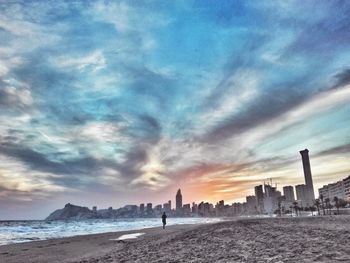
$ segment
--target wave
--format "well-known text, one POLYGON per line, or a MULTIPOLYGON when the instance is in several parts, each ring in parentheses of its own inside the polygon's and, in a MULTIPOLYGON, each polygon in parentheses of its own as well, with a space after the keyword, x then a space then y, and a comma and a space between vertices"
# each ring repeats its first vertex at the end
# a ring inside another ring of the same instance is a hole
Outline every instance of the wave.
MULTIPOLYGON (((78 221, 69 220, 61 221, 0 221, 0 245, 26 242, 39 240, 43 240, 80 235, 92 234, 140 229, 161 226, 161 220, 157 218, 142 218, 138 219, 94 219, 78 221)), ((167 225, 188 224, 194 224, 215 222, 221 220, 217 218, 169 218, 167 225)))

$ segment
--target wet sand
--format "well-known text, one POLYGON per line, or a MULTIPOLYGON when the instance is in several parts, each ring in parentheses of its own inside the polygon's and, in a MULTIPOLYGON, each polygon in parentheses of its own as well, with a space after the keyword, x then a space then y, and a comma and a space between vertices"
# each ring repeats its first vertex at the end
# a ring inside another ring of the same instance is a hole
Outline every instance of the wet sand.
POLYGON ((243 219, 203 225, 185 225, 171 226, 164 230, 160 227, 141 230, 83 236, 25 243, 12 245, 0 246, 0 262, 16 263, 25 262, 82 262, 86 263, 99 262, 328 262, 350 262, 350 216, 334 216, 331 217, 243 219), (134 239, 117 240, 120 236, 131 233, 146 233, 134 239))

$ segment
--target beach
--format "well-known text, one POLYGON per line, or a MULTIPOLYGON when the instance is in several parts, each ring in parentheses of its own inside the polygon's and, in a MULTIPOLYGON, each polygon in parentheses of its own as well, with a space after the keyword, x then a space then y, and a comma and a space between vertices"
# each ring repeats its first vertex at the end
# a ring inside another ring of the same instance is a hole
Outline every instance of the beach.
POLYGON ((0 246, 0 262, 13 263, 28 262, 79 262, 83 263, 102 262, 350 262, 350 216, 329 216, 325 217, 283 218, 235 219, 216 223, 197 225, 177 225, 168 227, 164 231, 161 227, 138 230, 80 236, 0 246), (140 233, 138 238, 118 240, 122 235, 140 233))

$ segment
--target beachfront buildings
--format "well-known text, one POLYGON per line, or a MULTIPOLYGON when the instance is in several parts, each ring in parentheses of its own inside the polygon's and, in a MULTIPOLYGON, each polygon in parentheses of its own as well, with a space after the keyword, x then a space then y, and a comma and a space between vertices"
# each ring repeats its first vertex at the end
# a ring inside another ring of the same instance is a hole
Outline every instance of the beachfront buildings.
POLYGON ((257 211, 257 200, 255 196, 251 195, 252 196, 247 196, 246 199, 246 209, 248 213, 256 213, 257 211))
POLYGON ((294 188, 293 186, 284 186, 283 189, 283 195, 282 202, 282 206, 287 209, 291 207, 295 201, 294 188))
POLYGON ((297 199, 298 203, 300 207, 307 207, 312 205, 314 203, 310 203, 309 197, 308 194, 308 189, 306 185, 304 184, 300 184, 295 186, 297 199))
POLYGON ((153 211, 152 207, 152 203, 147 203, 146 208, 146 213, 147 215, 151 215, 153 211))
POLYGON ((348 177, 344 179, 337 182, 326 185, 325 184, 322 188, 318 189, 319 193, 319 195, 322 195, 324 199, 329 198, 332 202, 335 196, 336 197, 345 201, 350 201, 350 174, 348 177))
POLYGON ((201 202, 200 204, 199 202, 198 209, 198 215, 201 216, 207 217, 212 215, 212 210, 214 210, 210 207, 213 205, 207 202, 201 202))
MULTIPOLYGON (((217 202, 215 206, 211 203, 202 201, 198 205, 193 201, 192 206, 189 204, 182 205, 182 194, 180 188, 176 193, 176 208, 172 209, 170 200, 162 205, 155 205, 153 209, 152 203, 145 204, 143 203, 138 206, 132 205, 127 205, 121 208, 115 209, 111 207, 108 209, 97 210, 97 208, 93 208, 92 214, 98 218, 115 218, 154 217, 160 217, 162 212, 166 212, 169 217, 193 217, 197 216, 208 217, 219 216, 217 217, 230 216, 235 216, 261 214, 278 214, 287 213, 294 209, 296 200, 294 194, 293 186, 283 186, 283 197, 277 189, 277 186, 273 186, 271 179, 269 183, 265 183, 254 188, 255 195, 250 195, 246 197, 246 202, 242 203, 235 202, 230 205, 225 204, 224 200, 217 202)), ((319 189, 319 193, 323 195, 324 199, 329 198, 332 203, 335 196, 347 202, 350 202, 350 176, 338 182, 326 185, 319 189)), ((309 200, 307 184, 300 184, 295 187, 298 207, 310 210, 313 204, 309 205, 305 200, 309 200)))
POLYGON ((142 214, 143 214, 145 210, 145 206, 144 203, 141 203, 139 206, 139 213, 142 214))
POLYGON ((289 203, 293 203, 295 200, 295 198, 293 186, 284 186, 283 189, 283 194, 285 197, 285 201, 289 203))
MULTIPOLYGON (((273 187, 271 181, 271 184, 267 184, 255 186, 254 190, 255 194, 256 210, 253 212, 273 214, 273 213, 282 206, 286 209, 290 208, 296 200, 295 199, 294 191, 293 186, 287 186, 283 187, 283 197, 277 189, 277 187, 273 187)), ((314 205, 315 196, 314 195, 313 183, 308 149, 300 151, 302 159, 303 170, 304 174, 305 184, 300 184, 295 187, 298 204, 301 207, 309 207, 314 205)), ((248 202, 248 196, 247 201, 245 207, 248 207, 245 211, 252 212, 249 208, 248 202)))
POLYGON ((263 201, 264 197, 263 186, 261 185, 257 185, 259 186, 255 186, 254 191, 255 191, 255 195, 257 207, 258 212, 262 213, 264 210, 263 201))
POLYGON ((345 191, 345 201, 350 202, 350 174, 347 178, 343 179, 345 191))
POLYGON ((264 208, 264 212, 270 214, 274 213, 278 206, 278 195, 276 187, 274 187, 268 184, 264 184, 264 197, 263 202, 264 208))
POLYGON ((192 202, 192 206, 191 210, 192 214, 198 214, 198 205, 194 202, 192 202))
POLYGON ((167 201, 169 202, 163 204, 163 208, 164 212, 170 212, 171 210, 171 200, 167 201))
MULTIPOLYGON (((206 217, 219 216, 217 217, 228 216, 253 215, 258 214, 278 214, 287 213, 294 209, 295 205, 295 201, 297 201, 297 207, 301 209, 306 209, 310 210, 314 205, 314 197, 313 186, 308 150, 301 151, 305 182, 305 184, 300 184, 295 186, 295 193, 293 186, 283 186, 283 195, 277 189, 277 184, 273 184, 271 179, 266 183, 261 184, 254 187, 254 195, 250 195, 246 196, 246 201, 242 203, 235 202, 230 205, 225 204, 224 200, 217 202, 215 206, 208 202, 203 201, 198 204, 194 203, 190 204, 183 204, 183 197, 180 188, 176 193, 175 198, 176 202, 175 209, 172 209, 170 200, 162 205, 157 205, 153 208, 151 202, 146 205, 143 202, 139 207, 128 205, 118 209, 100 210, 94 213, 99 216, 118 217, 160 217, 161 213, 166 212, 169 217, 184 217, 201 216, 206 217)), ((350 176, 338 182, 326 185, 319 189, 319 193, 323 195, 324 199, 328 198, 332 201, 336 197, 350 203, 350 176)))
POLYGON ((224 204, 224 200, 220 200, 215 206, 215 212, 217 216, 223 215, 224 213, 225 206, 224 204))
POLYGON ((191 214, 191 205, 189 204, 184 204, 182 208, 182 213, 183 215, 188 216, 191 214))

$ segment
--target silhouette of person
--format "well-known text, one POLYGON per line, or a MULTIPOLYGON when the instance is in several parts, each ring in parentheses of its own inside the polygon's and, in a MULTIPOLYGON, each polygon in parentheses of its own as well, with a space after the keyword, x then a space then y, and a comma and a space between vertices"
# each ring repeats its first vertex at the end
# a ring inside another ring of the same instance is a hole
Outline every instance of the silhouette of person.
POLYGON ((165 229, 166 221, 167 216, 165 212, 163 212, 162 216, 161 219, 162 217, 163 229, 165 229))

